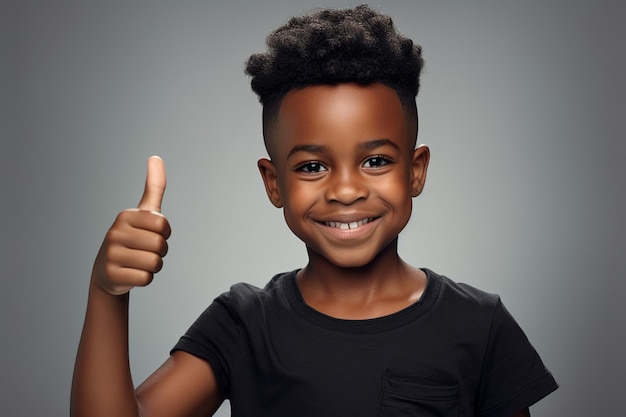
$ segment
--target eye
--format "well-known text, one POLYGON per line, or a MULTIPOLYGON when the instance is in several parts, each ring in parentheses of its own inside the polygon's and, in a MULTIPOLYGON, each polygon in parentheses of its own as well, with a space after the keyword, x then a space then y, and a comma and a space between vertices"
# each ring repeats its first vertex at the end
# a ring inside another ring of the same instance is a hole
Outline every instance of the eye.
POLYGON ((376 156, 371 157, 366 160, 363 165, 367 168, 378 168, 386 165, 390 163, 391 161, 385 157, 380 155, 376 155, 376 156))
POLYGON ((308 173, 317 173, 328 170, 326 168, 326 167, 319 162, 317 161, 312 161, 299 165, 296 169, 296 171, 308 173))

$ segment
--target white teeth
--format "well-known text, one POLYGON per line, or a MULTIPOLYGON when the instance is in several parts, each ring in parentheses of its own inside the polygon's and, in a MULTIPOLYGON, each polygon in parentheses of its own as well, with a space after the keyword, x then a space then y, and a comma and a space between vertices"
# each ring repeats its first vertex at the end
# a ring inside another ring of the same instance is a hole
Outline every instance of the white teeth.
POLYGON ((371 220, 369 219, 365 219, 361 220, 348 223, 337 222, 331 221, 324 222, 325 225, 331 227, 342 229, 342 230, 355 229, 369 222, 371 220))

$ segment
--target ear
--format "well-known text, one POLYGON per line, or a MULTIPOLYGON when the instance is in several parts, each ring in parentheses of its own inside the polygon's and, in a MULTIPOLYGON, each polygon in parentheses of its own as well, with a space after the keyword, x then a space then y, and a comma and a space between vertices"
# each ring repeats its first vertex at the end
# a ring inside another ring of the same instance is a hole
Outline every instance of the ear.
POLYGON ((265 158, 261 158, 257 164, 262 177, 268 198, 275 207, 279 208, 283 207, 282 197, 279 188, 277 170, 273 162, 265 158))
POLYGON ((421 194, 425 184, 430 156, 430 152, 428 146, 424 145, 420 145, 413 152, 411 168, 412 172, 411 181, 411 192, 413 197, 416 197, 421 194))

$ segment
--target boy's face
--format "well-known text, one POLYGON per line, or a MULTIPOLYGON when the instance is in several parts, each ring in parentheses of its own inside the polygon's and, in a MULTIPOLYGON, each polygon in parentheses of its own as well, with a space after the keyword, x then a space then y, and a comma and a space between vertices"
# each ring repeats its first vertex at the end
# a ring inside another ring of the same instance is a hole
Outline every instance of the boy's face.
POLYGON ((290 91, 284 97, 272 130, 272 161, 265 159, 258 161, 269 198, 275 206, 283 208, 286 221, 291 230, 313 251, 335 265, 342 267, 357 267, 366 265, 395 240, 410 218, 413 197, 420 193, 424 185, 429 156, 428 148, 424 146, 413 149, 412 129, 397 94, 393 89, 381 84, 362 86, 351 84, 340 84, 335 86, 321 85, 290 91))

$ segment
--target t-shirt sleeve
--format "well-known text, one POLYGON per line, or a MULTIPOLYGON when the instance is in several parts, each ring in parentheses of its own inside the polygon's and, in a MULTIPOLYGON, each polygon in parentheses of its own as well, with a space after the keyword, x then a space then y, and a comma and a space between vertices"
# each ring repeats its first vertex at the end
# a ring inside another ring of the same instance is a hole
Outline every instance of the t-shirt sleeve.
POLYGON ((230 293, 225 293, 215 299, 191 326, 172 349, 172 353, 178 350, 186 352, 205 360, 210 364, 215 375, 223 395, 229 398, 230 386, 230 373, 237 357, 240 329, 239 321, 229 306, 230 293))
POLYGON ((498 299, 494 313, 480 381, 477 406, 477 415, 483 417, 508 417, 530 406, 558 388, 556 381, 548 370, 520 327, 498 299))

